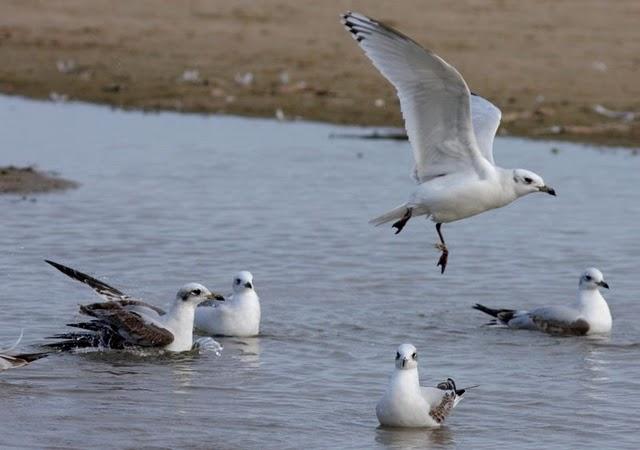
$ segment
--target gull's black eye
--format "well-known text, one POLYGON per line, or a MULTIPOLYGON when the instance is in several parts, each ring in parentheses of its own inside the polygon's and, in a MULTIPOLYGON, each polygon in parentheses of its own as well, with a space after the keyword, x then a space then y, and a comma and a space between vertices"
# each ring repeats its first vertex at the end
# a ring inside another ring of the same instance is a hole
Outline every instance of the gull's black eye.
POLYGON ((191 291, 191 294, 195 296, 199 296, 201 294, 201 290, 200 289, 196 289, 191 291))
POLYGON ((534 181, 531 178, 527 177, 525 177, 524 180, 526 184, 530 184, 534 181))
POLYGON ((239 278, 235 280, 236 285, 237 284, 241 284, 241 278, 240 280, 239 278))
POLYGON ((415 351, 412 355, 412 357, 414 360, 417 359, 417 354, 415 351))
POLYGON ((396 360, 401 358, 399 357, 401 356, 399 352, 397 352, 396 355, 396 360))
POLYGON ((585 278, 586 281, 591 281, 592 279, 592 277, 588 275, 586 275, 585 278))

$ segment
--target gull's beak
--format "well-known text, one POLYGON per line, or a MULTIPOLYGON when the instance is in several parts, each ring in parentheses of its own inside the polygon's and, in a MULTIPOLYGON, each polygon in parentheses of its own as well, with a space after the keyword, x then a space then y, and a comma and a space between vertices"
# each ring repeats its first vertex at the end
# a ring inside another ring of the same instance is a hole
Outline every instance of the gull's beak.
POLYGON ((604 280, 599 282, 598 281, 597 285, 607 289, 609 289, 609 286, 604 280))
POLYGON ((211 292, 206 298, 212 300, 225 301, 225 297, 223 295, 213 292, 211 292))
POLYGON ((548 193, 549 195, 556 196, 556 193, 554 189, 545 185, 539 188, 540 193, 541 192, 548 193))
POLYGON ((247 288, 252 289, 252 285, 251 282, 248 282, 244 284, 244 287, 247 288))
POLYGON ((403 358, 402 361, 402 367, 404 368, 405 365, 408 360, 407 358, 403 358))

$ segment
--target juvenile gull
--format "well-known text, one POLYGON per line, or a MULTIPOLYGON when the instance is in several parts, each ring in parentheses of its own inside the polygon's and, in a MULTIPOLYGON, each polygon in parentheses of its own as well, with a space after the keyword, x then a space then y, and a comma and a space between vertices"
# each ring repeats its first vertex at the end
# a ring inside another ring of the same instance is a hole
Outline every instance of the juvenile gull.
POLYGON ((77 323, 68 325, 85 331, 59 334, 52 338, 63 340, 48 345, 48 347, 63 350, 92 347, 120 349, 131 347, 157 348, 175 352, 189 351, 194 347, 193 326, 196 306, 202 302, 214 298, 221 298, 218 294, 214 294, 201 284, 195 283, 188 283, 179 290, 170 309, 166 312, 160 308, 130 297, 118 290, 88 275, 49 260, 47 262, 65 274, 90 286, 108 301, 80 306, 80 313, 94 318, 87 322, 77 323))
POLYGON ((198 331, 213 336, 223 336, 246 337, 259 335, 261 312, 259 298, 254 288, 252 273, 245 271, 241 271, 234 277, 233 286, 233 294, 222 303, 214 302, 206 302, 196 307, 195 326, 198 331))
POLYGON ((18 346, 22 339, 23 335, 21 331, 20 336, 15 343, 8 348, 4 349, 0 349, 0 372, 6 370, 24 366, 36 360, 46 357, 48 353, 42 353, 18 354, 14 355, 8 354, 11 352, 18 346))
POLYGON ((612 317, 607 303, 599 290, 600 286, 609 290, 609 286, 604 280, 603 274, 598 269, 589 268, 580 276, 577 299, 574 305, 570 307, 562 306, 550 306, 537 308, 530 311, 507 309, 493 309, 477 303, 473 308, 497 318, 489 324, 500 324, 516 329, 527 329, 538 330, 552 334, 573 335, 605 334, 610 332, 612 327, 612 317))
POLYGON ((418 184, 408 201, 371 221, 376 226, 395 220, 393 226, 398 234, 411 217, 425 215, 435 223, 440 242, 435 246, 443 252, 437 264, 444 274, 449 254, 441 230, 442 224, 459 220, 504 206, 529 193, 542 192, 555 196, 555 191, 546 185, 539 175, 525 169, 504 169, 495 165, 493 157, 493 141, 500 122, 501 111, 487 100, 470 92, 468 86, 457 70, 435 54, 388 26, 357 13, 348 12, 342 16, 343 23, 377 68, 396 89, 415 161, 412 177, 418 184))
POLYGON ((396 427, 439 427, 462 398, 465 390, 456 388, 455 382, 451 378, 435 387, 421 387, 419 383, 417 355, 416 348, 410 344, 403 344, 398 347, 395 360, 395 369, 392 375, 386 392, 375 408, 380 425, 396 427))

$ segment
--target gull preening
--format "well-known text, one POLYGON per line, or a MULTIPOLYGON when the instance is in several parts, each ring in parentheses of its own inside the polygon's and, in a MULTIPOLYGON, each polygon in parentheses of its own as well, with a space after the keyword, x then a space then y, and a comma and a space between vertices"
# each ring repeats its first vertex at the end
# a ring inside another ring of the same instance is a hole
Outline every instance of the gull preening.
POLYGON ((604 280, 603 274, 596 268, 589 268, 580 276, 577 299, 573 306, 550 306, 537 308, 529 311, 508 309, 493 309, 477 303, 474 308, 496 318, 489 325, 504 325, 516 329, 523 329, 538 330, 552 334, 573 335, 605 334, 610 332, 612 327, 612 317, 607 303, 598 288, 610 288, 604 280))
POLYGON ((252 273, 245 271, 241 271, 234 277, 233 286, 233 294, 222 303, 214 301, 200 304, 195 313, 195 327, 199 332, 214 336, 249 337, 259 335, 261 312, 259 298, 254 288, 252 273))
POLYGON ((504 169, 495 165, 493 155, 493 141, 500 122, 501 111, 486 99, 471 93, 466 83, 457 70, 435 54, 388 26, 357 13, 348 12, 342 16, 343 23, 377 68, 396 89, 415 161, 412 177, 418 184, 408 201, 371 221, 376 226, 392 221, 397 235, 411 218, 423 215, 435 222, 439 240, 437 247, 443 252, 437 264, 444 274, 449 254, 441 229, 442 224, 459 220, 504 206, 529 193, 542 192, 555 195, 555 191, 546 185, 539 175, 525 169, 504 169))
POLYGON ((0 349, 0 372, 6 370, 24 366, 36 360, 46 357, 48 353, 28 353, 11 355, 10 353, 18 346, 22 339, 23 333, 21 332, 20 336, 13 345, 5 349, 0 349))
POLYGON ((438 427, 442 424, 462 398, 466 389, 457 389, 455 383, 451 378, 435 387, 423 387, 419 385, 418 364, 418 357, 416 348, 410 344, 403 344, 398 347, 395 359, 395 369, 392 375, 386 392, 375 408, 380 425, 398 427, 438 427))
POLYGON ((94 318, 86 322, 69 324, 69 326, 83 330, 60 334, 52 337, 63 340, 47 345, 51 348, 65 350, 96 347, 101 348, 123 349, 133 347, 156 348, 174 352, 190 351, 194 346, 193 330, 195 311, 198 304, 211 299, 224 299, 218 294, 212 293, 203 285, 196 283, 188 283, 179 290, 171 307, 167 312, 160 308, 129 296, 103 282, 83 273, 52 261, 45 261, 68 276, 89 286, 107 301, 103 302, 80 306, 80 312, 84 315, 94 318))

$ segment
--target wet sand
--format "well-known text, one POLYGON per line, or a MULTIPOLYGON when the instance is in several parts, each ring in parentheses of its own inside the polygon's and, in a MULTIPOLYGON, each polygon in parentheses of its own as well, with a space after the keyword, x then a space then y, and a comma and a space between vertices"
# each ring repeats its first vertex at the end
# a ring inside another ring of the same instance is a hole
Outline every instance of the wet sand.
POLYGON ((428 2, 341 1, 337 0, 285 2, 278 0, 224 2, 220 0, 183 2, 140 0, 133 2, 62 0, 56 2, 4 0, 0 5, 0 92, 39 98, 84 100, 127 108, 158 109, 311 119, 338 123, 394 126, 402 123, 393 88, 379 75, 339 23, 338 13, 350 9, 361 11, 400 29, 456 66, 474 91, 492 100, 504 110, 502 134, 579 140, 597 143, 638 145, 640 133, 640 114, 621 114, 640 111, 639 55, 640 29, 640 3, 634 0, 606 1, 523 2, 467 0, 453 3, 440 0, 428 2))

